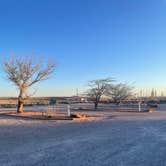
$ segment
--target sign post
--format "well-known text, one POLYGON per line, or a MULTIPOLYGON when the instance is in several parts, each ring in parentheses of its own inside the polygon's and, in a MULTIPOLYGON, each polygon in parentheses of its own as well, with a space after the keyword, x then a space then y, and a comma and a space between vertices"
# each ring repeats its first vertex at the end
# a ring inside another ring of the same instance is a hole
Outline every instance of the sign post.
POLYGON ((71 107, 68 103, 67 110, 67 111, 69 118, 71 115, 71 109, 70 111, 71 107))

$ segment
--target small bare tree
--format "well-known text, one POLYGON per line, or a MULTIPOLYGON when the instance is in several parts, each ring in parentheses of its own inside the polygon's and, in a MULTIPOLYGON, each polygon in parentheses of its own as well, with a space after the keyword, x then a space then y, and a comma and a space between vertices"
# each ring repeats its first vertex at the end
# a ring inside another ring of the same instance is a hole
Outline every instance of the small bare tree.
POLYGON ((26 93, 28 88, 29 88, 35 84, 46 79, 48 79, 48 76, 54 72, 55 68, 55 64, 53 63, 49 63, 45 64, 41 62, 42 61, 36 63, 33 58, 25 58, 19 59, 21 58, 12 57, 11 59, 7 60, 4 61, 4 70, 9 81, 10 81, 18 88, 19 92, 18 100, 17 113, 22 113, 23 111, 24 100, 28 98, 28 96, 26 93))
POLYGON ((121 83, 111 86, 108 86, 108 88, 106 94, 108 96, 113 100, 113 102, 117 104, 118 106, 121 102, 122 101, 123 101, 129 98, 133 95, 133 87, 127 84, 121 83))
POLYGON ((108 78, 104 79, 102 79, 94 80, 90 81, 88 85, 89 86, 89 90, 87 92, 87 96, 91 98, 94 103, 94 106, 96 110, 98 107, 98 103, 99 103, 102 96, 106 94, 107 88, 109 86, 111 86, 111 84, 113 81, 112 79, 108 78))

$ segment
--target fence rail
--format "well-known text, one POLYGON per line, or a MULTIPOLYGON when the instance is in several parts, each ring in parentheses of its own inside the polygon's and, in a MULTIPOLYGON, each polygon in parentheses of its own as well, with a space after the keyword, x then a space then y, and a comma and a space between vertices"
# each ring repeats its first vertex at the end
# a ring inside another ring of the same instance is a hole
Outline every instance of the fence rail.
MULTIPOLYGON (((24 109, 26 111, 44 111, 61 112, 66 112, 67 114, 68 108, 68 104, 57 104, 55 105, 49 105, 39 106, 41 105, 25 106, 24 109)), ((130 111, 139 111, 139 105, 137 104, 125 104, 117 106, 118 105, 112 104, 99 104, 98 109, 99 110, 117 111, 123 111, 121 110, 130 111)), ((71 111, 79 111, 94 110, 94 104, 92 103, 77 103, 75 104, 71 104, 70 107, 71 111)), ((1 110, 16 110, 17 106, 15 105, 12 107, 5 107, 1 106, 0 109, 1 110)), ((141 111, 147 110, 148 108, 149 107, 145 104, 141 104, 141 111)), ((166 104, 164 105, 162 105, 157 108, 159 110, 166 110, 166 104)))

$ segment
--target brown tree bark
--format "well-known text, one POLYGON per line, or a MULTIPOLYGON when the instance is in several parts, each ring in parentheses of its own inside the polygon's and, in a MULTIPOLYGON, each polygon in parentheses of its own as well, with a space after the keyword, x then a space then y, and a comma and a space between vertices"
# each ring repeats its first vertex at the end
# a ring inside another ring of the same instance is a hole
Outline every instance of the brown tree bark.
POLYGON ((95 110, 97 110, 98 106, 98 102, 95 102, 95 110))
POLYGON ((17 113, 23 113, 24 110, 23 109, 24 103, 23 92, 24 91, 20 90, 20 94, 18 98, 18 104, 17 109, 17 113))

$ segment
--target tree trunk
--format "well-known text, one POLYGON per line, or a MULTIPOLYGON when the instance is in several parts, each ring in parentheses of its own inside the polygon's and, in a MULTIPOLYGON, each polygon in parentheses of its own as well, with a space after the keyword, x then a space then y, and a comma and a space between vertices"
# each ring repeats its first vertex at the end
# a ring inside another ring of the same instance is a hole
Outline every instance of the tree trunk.
POLYGON ((98 102, 95 102, 95 110, 97 110, 98 106, 98 102))
POLYGON ((24 100, 22 91, 20 91, 20 96, 19 94, 18 100, 17 113, 22 113, 23 111, 24 100))

